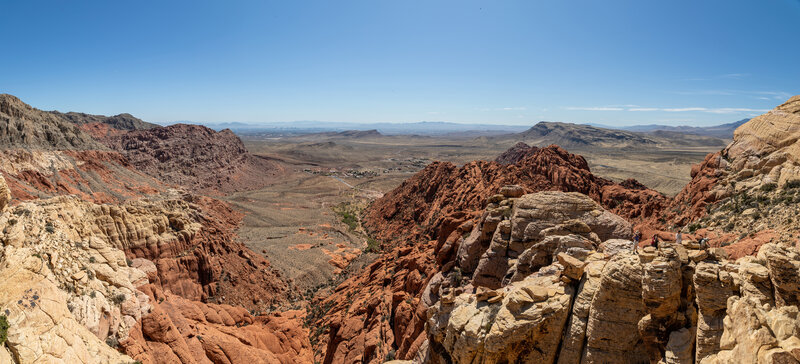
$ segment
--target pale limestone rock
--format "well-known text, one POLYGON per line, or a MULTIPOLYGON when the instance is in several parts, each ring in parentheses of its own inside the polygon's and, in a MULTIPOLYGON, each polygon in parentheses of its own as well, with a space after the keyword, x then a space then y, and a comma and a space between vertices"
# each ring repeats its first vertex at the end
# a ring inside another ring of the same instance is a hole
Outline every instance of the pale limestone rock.
POLYGON ((609 363, 635 363, 649 360, 642 343, 638 330, 638 323, 645 314, 645 307, 641 297, 642 285, 642 266, 639 259, 633 254, 618 254, 611 258, 603 268, 601 281, 592 301, 586 332, 586 343, 581 362, 590 363, 598 362, 609 363))
POLYGON ((720 339, 724 330, 723 319, 725 318, 728 298, 734 295, 734 287, 730 284, 726 284, 720 277, 720 273, 723 268, 720 264, 711 262, 702 262, 697 265, 693 280, 697 298, 697 306, 699 306, 696 351, 696 358, 700 360, 719 351, 720 347, 720 339))
POLYGON ((565 328, 565 333, 558 361, 559 364, 563 364, 576 363, 580 362, 583 345, 586 335, 587 324, 591 308, 592 302, 602 279, 602 272, 606 262, 604 261, 592 261, 587 264, 584 269, 585 273, 578 287, 577 293, 575 298, 569 320, 565 328))
POLYGON ((671 332, 669 336, 669 340, 667 344, 664 358, 664 362, 668 364, 690 364, 694 363, 694 335, 692 331, 686 328, 683 328, 679 330, 671 332))
POLYGON ((630 240, 624 239, 609 239, 600 244, 598 250, 608 256, 612 256, 620 253, 633 252, 635 248, 634 242, 630 240))
MULTIPOLYGON (((579 258, 586 258, 600 241, 609 239, 627 237, 631 235, 631 225, 623 219, 605 210, 587 196, 576 193, 552 192, 541 192, 533 194, 525 195, 516 200, 510 222, 506 220, 499 223, 486 250, 482 254, 473 275, 472 285, 496 288, 511 281, 518 281, 554 261, 555 255, 562 251, 579 258)), ((476 243, 468 243, 463 250, 470 250, 476 243)), ((469 262, 471 259, 460 259, 460 262, 469 262)), ((470 254, 459 254, 461 258, 470 254)), ((468 269, 471 264, 464 264, 468 269)))
POLYGON ((131 363, 131 359, 121 354, 107 344, 126 339, 132 327, 151 311, 148 296, 137 290, 136 286, 148 283, 147 273, 127 265, 124 253, 120 250, 123 246, 132 247, 143 243, 147 235, 167 236, 166 225, 159 227, 157 222, 163 218, 175 227, 181 226, 178 215, 167 217, 156 212, 155 205, 141 202, 127 204, 124 209, 113 209, 78 200, 74 197, 58 197, 50 199, 23 203, 5 211, 0 216, 0 224, 12 228, 1 229, 0 238, 3 244, 0 260, 0 312, 8 317, 10 324, 9 339, 6 345, 20 362, 131 363), (119 221, 107 223, 107 219, 119 221), (109 242, 116 240, 118 246, 109 242))
POLYGON ((3 176, 0 174, 0 212, 2 212, 11 200, 11 195, 10 190, 3 176))
MULTIPOLYGON (((473 362, 494 363, 504 362, 525 363, 552 363, 555 359, 562 329, 569 313, 573 289, 546 277, 530 277, 522 281, 512 283, 503 289, 506 293, 502 300, 493 304, 478 301, 475 295, 466 293, 457 297, 452 305, 443 305, 439 303, 430 308, 428 312, 429 341, 435 346, 443 349, 454 362, 463 363, 473 362), (538 292, 542 287, 548 292, 548 297, 544 300, 540 297, 532 297, 529 292, 538 292)), ((430 350, 426 355, 435 357, 440 354, 430 350)), ((439 358, 428 358, 429 362, 443 362, 439 358)))

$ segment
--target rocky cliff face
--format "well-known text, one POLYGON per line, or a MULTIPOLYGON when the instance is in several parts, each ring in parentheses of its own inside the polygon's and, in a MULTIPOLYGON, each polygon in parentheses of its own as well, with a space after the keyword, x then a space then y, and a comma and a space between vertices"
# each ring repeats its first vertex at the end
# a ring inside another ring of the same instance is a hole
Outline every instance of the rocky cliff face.
MULTIPOLYGON (((9 207, 5 206, 0 217, 0 243, 0 315, 6 316, 10 324, 7 343, 0 353, 18 362, 51 361, 76 362, 200 362, 305 362, 312 356, 300 314, 253 315, 287 299, 287 287, 265 259, 233 240, 232 231, 238 215, 216 200, 173 192, 155 200, 132 200, 120 205, 96 205, 71 195, 22 203, 9 207)), ((8 189, 0 187, 4 201, 8 201, 8 189)))
MULTIPOLYGON (((123 154, 137 170, 142 171, 166 183, 205 193, 231 192, 237 190, 252 189, 271 183, 275 176, 283 172, 283 168, 276 162, 249 154, 240 139, 229 130, 216 132, 204 126, 179 124, 172 126, 133 131, 125 133, 105 133, 101 140, 110 148, 123 154)), ((94 135, 101 136, 102 132, 94 135)))
MULTIPOLYGON (((132 165, 120 154, 109 150, 80 129, 69 116, 77 119, 81 115, 63 114, 38 110, 24 103, 14 96, 2 94, 0 99, 0 171, 6 179, 13 198, 25 200, 70 194, 78 195, 83 199, 98 202, 118 202, 132 197, 155 193, 164 188, 163 184, 153 178, 133 169, 132 165)), ((82 117, 101 119, 106 117, 88 115, 82 117)), ((126 121, 127 117, 118 116, 126 121)))
MULTIPOLYGON (((318 340, 318 358, 327 363, 339 363, 356 361, 379 362, 394 349, 396 357, 405 358, 415 354, 424 340, 423 330, 426 322, 426 306, 420 302, 436 303, 424 290, 425 286, 437 273, 451 270, 462 256, 462 240, 469 236, 479 241, 470 243, 469 251, 485 251, 491 244, 495 227, 489 223, 477 233, 474 229, 486 213, 498 224, 512 209, 503 196, 518 197, 527 192, 554 190, 584 193, 628 217, 637 218, 657 211, 666 199, 657 192, 646 189, 631 189, 592 175, 585 160, 558 147, 552 147, 531 149, 515 164, 502 165, 498 163, 478 161, 458 167, 449 163, 433 163, 393 191, 373 203, 366 212, 364 226, 376 237, 384 242, 385 253, 364 271, 341 284, 333 295, 319 303, 317 326, 326 328, 311 339, 318 340), (490 212, 485 211, 487 204, 493 206, 490 212)), ((498 262, 488 257, 481 267, 481 276, 502 281, 504 277, 503 267, 495 268, 494 263, 509 265, 508 261, 498 262)), ((474 252, 469 263, 472 272, 479 265, 481 255, 474 252)))
POLYGON ((514 264, 501 264, 494 276, 505 277, 498 285, 494 279, 488 288, 479 274, 464 269, 463 263, 434 276, 425 287, 427 301, 425 339, 413 357, 414 363, 489 362, 542 363, 629 363, 652 362, 679 363, 774 363, 797 362, 800 351, 800 338, 795 317, 797 312, 798 250, 793 244, 769 243, 757 255, 729 261, 723 249, 702 250, 693 241, 685 244, 663 243, 658 249, 648 248, 634 253, 632 242, 618 238, 620 234, 607 232, 629 232, 630 225, 619 218, 599 218, 608 212, 584 196, 558 193, 540 193, 506 201, 513 201, 513 213, 496 224, 489 214, 473 230, 474 236, 488 224, 495 227, 490 248, 480 254, 481 259, 501 256, 514 264), (498 246, 521 247, 523 253, 497 252, 498 246))
MULTIPOLYGON (((800 162, 798 158, 800 119, 800 96, 795 96, 785 103, 765 114, 752 119, 737 129, 732 143, 718 153, 708 155, 706 160, 692 169, 692 180, 676 197, 664 211, 662 220, 679 227, 692 226, 702 235, 710 238, 713 246, 723 246, 731 255, 740 256, 757 253, 759 246, 772 239, 783 241, 794 241, 796 232, 800 231, 800 226, 795 218, 798 212, 796 202, 800 201, 800 162)), ((659 224, 651 218, 650 225, 659 224)))
POLYGON ((74 124, 57 115, 33 108, 12 95, 0 94, 0 147, 7 148, 44 149, 48 150, 57 149, 87 150, 96 149, 105 149, 88 135, 84 133, 74 124))

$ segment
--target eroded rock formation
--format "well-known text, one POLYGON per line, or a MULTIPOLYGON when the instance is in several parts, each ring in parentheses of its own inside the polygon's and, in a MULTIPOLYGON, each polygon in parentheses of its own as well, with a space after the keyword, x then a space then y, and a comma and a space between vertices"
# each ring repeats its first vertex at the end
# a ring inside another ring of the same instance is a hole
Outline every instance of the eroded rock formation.
POLYGON ((308 362, 312 357, 306 329, 302 329, 302 313, 252 314, 287 299, 287 286, 266 260, 232 239, 232 230, 239 217, 225 205, 213 199, 172 192, 153 200, 130 200, 120 205, 98 205, 73 196, 63 196, 9 205, 10 192, 0 176, 0 228, 0 278, 0 312, 9 322, 8 340, 0 352, 0 358, 12 358, 16 362, 42 362, 131 363, 136 360, 148 363, 174 362, 187 363, 211 362, 262 363, 308 362))
POLYGON ((136 169, 169 184, 204 193, 217 193, 259 188, 272 182, 276 175, 283 173, 283 167, 274 161, 248 153, 241 140, 228 129, 218 132, 203 126, 197 125, 176 124, 166 127, 159 127, 122 133, 94 132, 107 147, 124 154, 136 169))

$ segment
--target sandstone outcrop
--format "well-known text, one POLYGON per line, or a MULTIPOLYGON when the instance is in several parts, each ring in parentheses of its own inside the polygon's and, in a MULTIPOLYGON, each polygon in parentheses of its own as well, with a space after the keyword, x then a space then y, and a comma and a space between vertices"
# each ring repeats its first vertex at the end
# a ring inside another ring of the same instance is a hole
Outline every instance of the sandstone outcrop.
POLYGON ((450 270, 457 262, 470 272, 476 268, 482 253, 488 249, 498 223, 511 211, 510 199, 535 191, 554 190, 584 193, 602 205, 613 202, 615 211, 627 217, 639 216, 648 212, 658 211, 666 198, 653 190, 637 189, 621 194, 626 188, 592 175, 585 160, 556 146, 529 151, 517 164, 502 165, 494 162, 475 161, 459 168, 449 163, 434 162, 396 189, 373 203, 366 212, 363 224, 370 234, 382 241, 386 251, 379 259, 356 276, 343 282, 331 296, 316 304, 320 311, 316 325, 325 329, 311 339, 319 340, 317 358, 325 363, 337 363, 358 360, 365 362, 379 362, 393 349, 397 358, 408 359, 422 344, 426 307, 419 306, 419 302, 431 301, 428 293, 423 291, 426 282, 444 280, 438 272, 450 270), (466 247, 459 241, 472 234, 478 235, 469 239, 477 242, 466 247), (468 261, 458 252, 464 249, 469 250, 468 261), (488 203, 495 203, 497 208, 484 210, 488 203), (370 297, 364 301, 350 297, 370 297), (502 191, 503 186, 516 186, 502 191), (394 326, 387 325, 387 321, 394 321, 394 326), (635 197, 636 203, 625 199, 635 197), (607 196, 608 191, 612 192, 613 198, 607 196), (479 230, 472 229, 480 223, 479 230))
POLYGON ((248 153, 241 140, 228 129, 218 132, 199 125, 176 124, 166 127, 156 127, 145 130, 137 130, 124 133, 95 133, 98 137, 105 135, 100 140, 110 148, 123 154, 137 170, 141 171, 168 184, 177 185, 190 190, 205 193, 225 193, 239 190, 254 189, 271 183, 275 176, 283 173, 283 167, 275 161, 248 153))
POLYGON ((233 240, 232 231, 238 215, 216 200, 173 192, 152 200, 131 200, 119 205, 97 205, 70 195, 16 204, 0 213, 0 278, 0 315, 7 316, 10 326, 6 354, 18 362, 44 362, 131 363, 135 360, 149 363, 164 362, 298 363, 311 361, 310 344, 299 313, 252 315, 247 310, 263 311, 287 298, 287 286, 264 259, 233 240))
MULTIPOLYGON (((692 168, 692 180, 676 197, 663 212, 662 220, 679 227, 690 225, 709 229, 703 231, 704 235, 713 237, 712 231, 731 234, 722 239, 712 239, 712 244, 735 244, 742 240, 750 239, 743 248, 730 247, 731 251, 747 250, 750 254, 757 252, 759 246, 771 239, 751 239, 755 233, 771 230, 776 232, 774 241, 794 239, 791 235, 800 230, 795 218, 797 213, 795 199, 800 202, 800 161, 797 156, 800 146, 800 96, 796 96, 776 108, 741 125, 734 134, 734 140, 722 151, 708 155, 704 161, 692 168)), ((651 218, 647 225, 664 225, 651 218)))
POLYGON ((6 94, 0 94, 0 147, 4 149, 24 149, 57 150, 104 150, 103 146, 81 131, 79 127, 59 115, 39 110, 27 105, 14 96, 6 94))
MULTIPOLYGON (((769 243, 763 246, 757 257, 749 256, 732 263, 716 249, 702 250, 692 241, 681 245, 662 243, 658 249, 619 250, 610 256, 597 251, 598 244, 566 251, 548 259, 518 280, 488 287, 467 278, 453 280, 456 267, 430 280, 423 296, 427 310, 426 339, 416 352, 405 356, 417 362, 447 363, 451 362, 612 363, 662 362, 669 363, 784 363, 800 361, 800 333, 797 321, 798 310, 797 285, 800 280, 800 252, 795 245, 769 243), (698 250, 706 253, 696 260, 690 259, 698 250), (573 268, 583 267, 577 280, 573 268)), ((532 226, 508 216, 496 225, 496 234, 505 229, 513 245, 513 231, 520 226, 532 226)), ((569 213, 541 214, 540 219, 554 223, 571 220, 569 213)), ((539 233, 575 234, 569 230, 536 224, 539 233)), ((536 208, 558 211, 557 203, 536 208)), ((536 199, 540 195, 525 195, 520 199, 536 199)), ((569 201, 569 194, 559 197, 565 202, 569 201)), ((620 244, 610 240, 601 245, 620 244)), ((515 210, 524 206, 516 201, 515 210)))

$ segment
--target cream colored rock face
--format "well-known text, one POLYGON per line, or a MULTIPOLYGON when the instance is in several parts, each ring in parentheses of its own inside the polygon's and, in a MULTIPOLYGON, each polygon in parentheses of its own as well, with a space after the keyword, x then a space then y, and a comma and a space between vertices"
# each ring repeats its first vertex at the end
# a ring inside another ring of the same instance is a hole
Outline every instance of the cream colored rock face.
POLYGON ((151 311, 149 297, 135 288, 148 282, 147 273, 129 266, 122 249, 147 249, 157 253, 164 242, 188 241, 200 227, 185 211, 191 211, 186 202, 178 199, 154 202, 132 201, 119 206, 97 205, 71 197, 57 197, 51 199, 24 203, 4 210, 0 216, 0 314, 7 316, 10 326, 6 349, 0 350, 0 362, 5 354, 22 363, 126 363, 134 362, 111 347, 127 338, 129 330, 151 311))
MULTIPOLYGON (((487 236, 483 229, 488 226, 496 227, 491 245, 513 245, 513 231, 540 240, 525 247, 548 253, 533 258, 505 256, 511 268, 523 261, 538 262, 528 271, 509 269, 520 279, 502 282, 497 288, 473 284, 459 287, 448 286, 452 272, 444 271, 426 289, 429 300, 426 326, 427 340, 415 357, 414 363, 673 363, 730 364, 799 363, 800 357, 800 249, 790 241, 763 245, 756 257, 748 256, 733 262, 715 249, 704 250, 697 244, 687 241, 681 247, 665 241, 656 249, 634 253, 626 241, 608 240, 599 244, 586 236, 593 230, 571 220, 572 216, 542 210, 573 200, 571 195, 559 200, 558 192, 542 196, 522 196, 514 203, 515 209, 536 209, 525 219, 518 219, 519 213, 498 220, 496 214, 486 213, 467 241, 479 235, 487 236), (534 207, 519 201, 548 199, 554 203, 534 207), (591 243, 587 246, 577 246, 571 242, 579 237, 591 243), (537 232, 529 226, 541 226, 537 232)), ((604 216, 600 211, 592 216, 604 216)))

